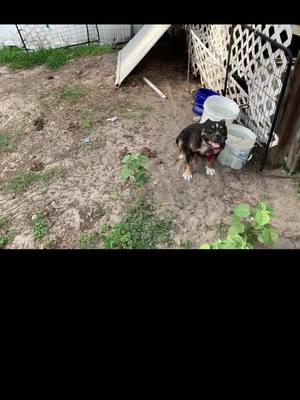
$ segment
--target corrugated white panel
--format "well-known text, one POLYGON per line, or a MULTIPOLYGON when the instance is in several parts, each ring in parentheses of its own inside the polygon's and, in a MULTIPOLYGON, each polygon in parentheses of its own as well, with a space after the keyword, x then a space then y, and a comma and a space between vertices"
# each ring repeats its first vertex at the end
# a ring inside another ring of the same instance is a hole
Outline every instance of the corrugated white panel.
POLYGON ((133 24, 133 34, 136 34, 144 25, 142 24, 133 24))
POLYGON ((118 25, 98 25, 98 27, 100 38, 100 43, 106 44, 121 43, 125 42, 131 39, 131 25, 129 24, 120 24, 118 25))
POLYGON ((160 38, 168 29, 172 25, 168 25, 144 25, 134 37, 130 41, 118 54, 118 57, 115 86, 120 85, 121 83, 129 74, 156 43, 160 38))

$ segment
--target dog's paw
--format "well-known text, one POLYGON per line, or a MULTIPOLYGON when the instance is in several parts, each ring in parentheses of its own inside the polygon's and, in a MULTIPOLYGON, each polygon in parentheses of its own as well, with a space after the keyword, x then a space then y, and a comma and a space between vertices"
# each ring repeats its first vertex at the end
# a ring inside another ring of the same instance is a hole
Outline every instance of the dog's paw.
POLYGON ((180 153, 178 157, 179 161, 180 160, 184 158, 184 154, 182 153, 180 153))
POLYGON ((215 170, 212 168, 208 168, 210 167, 206 166, 206 174, 211 176, 215 175, 215 170))
POLYGON ((192 175, 189 171, 185 171, 183 175, 183 178, 188 181, 192 180, 192 175))

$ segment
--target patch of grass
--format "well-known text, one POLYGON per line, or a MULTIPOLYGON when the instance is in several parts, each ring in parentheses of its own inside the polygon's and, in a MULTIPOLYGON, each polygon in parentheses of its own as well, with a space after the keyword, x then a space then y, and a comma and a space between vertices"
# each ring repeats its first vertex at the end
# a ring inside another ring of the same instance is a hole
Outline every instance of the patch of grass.
POLYGON ((14 150, 14 146, 12 142, 12 136, 5 133, 0 133, 0 153, 3 152, 10 152, 14 150))
POLYGON ((102 237, 105 249, 154 249, 163 246, 168 247, 171 243, 171 229, 173 221, 173 217, 171 216, 160 218, 155 214, 156 207, 153 203, 143 198, 142 198, 128 210, 121 222, 112 227, 105 225, 102 231, 103 236, 102 237))
POLYGON ((16 232, 8 232, 10 233, 2 234, 0 236, 0 249, 2 249, 13 241, 16 234, 14 233, 16 232))
POLYGON ((44 183, 49 183, 52 179, 57 178, 65 177, 67 172, 65 167, 56 166, 58 167, 53 167, 49 169, 44 171, 41 175, 41 179, 42 179, 44 183))
POLYGON ((94 249, 99 248, 99 244, 101 239, 101 234, 98 232, 82 232, 79 239, 79 245, 81 249, 94 249))
POLYGON ((90 56, 97 56, 108 53, 111 53, 115 51, 112 46, 102 45, 103 46, 95 45, 91 45, 89 46, 84 46, 74 47, 71 49, 69 49, 69 54, 71 58, 85 57, 90 56))
POLYGON ((43 48, 27 53, 22 49, 15 47, 5 47, 0 50, 0 65, 7 65, 11 70, 26 69, 32 68, 44 64, 51 70, 56 70, 67 63, 70 59, 88 56, 98 56, 107 53, 113 52, 115 50, 110 46, 100 46, 95 45, 91 46, 81 46, 72 48, 58 49, 43 49, 43 48))
POLYGON ((88 92, 87 88, 83 87, 84 86, 77 84, 79 85, 75 85, 67 87, 63 90, 60 96, 63 99, 74 101, 77 101, 88 94, 88 92))
POLYGON ((31 185, 39 180, 40 180, 40 174, 36 173, 37 172, 28 171, 27 170, 21 172, 8 183, 8 188, 12 191, 17 194, 22 193, 28 190, 31 185))
POLYGON ((61 167, 54 167, 50 169, 43 172, 34 172, 29 170, 21 171, 18 175, 11 179, 8 185, 8 189, 12 191, 17 194, 23 193, 27 191, 35 182, 42 181, 47 184, 53 179, 56 178, 65 176, 66 172, 65 168, 61 167))
POLYGON ((32 235, 35 240, 39 240, 43 238, 47 234, 49 230, 48 226, 48 222, 45 214, 41 213, 38 214, 34 216, 36 217, 32 220, 32 235))
POLYGON ((180 243, 180 247, 184 249, 191 249, 193 246, 193 242, 189 240, 185 241, 181 241, 180 243))
POLYGON ((54 240, 48 240, 50 241, 45 241, 47 242, 43 243, 43 249, 54 249, 56 246, 56 241, 54 240))
POLYGON ((153 110, 153 108, 149 106, 145 106, 138 104, 133 104, 129 105, 121 106, 121 114, 126 118, 130 119, 139 120, 144 119, 144 118, 149 112, 153 110))
POLYGON ((10 224, 11 220, 9 217, 4 217, 6 218, 1 218, 0 221, 0 230, 5 228, 10 224))
POLYGON ((91 130, 94 125, 94 118, 89 116, 86 116, 82 118, 82 124, 83 128, 87 130, 91 130))
POLYGON ((53 49, 48 55, 45 62, 48 68, 52 70, 56 70, 60 68, 62 66, 66 64, 69 59, 69 56, 67 52, 63 49, 53 49))

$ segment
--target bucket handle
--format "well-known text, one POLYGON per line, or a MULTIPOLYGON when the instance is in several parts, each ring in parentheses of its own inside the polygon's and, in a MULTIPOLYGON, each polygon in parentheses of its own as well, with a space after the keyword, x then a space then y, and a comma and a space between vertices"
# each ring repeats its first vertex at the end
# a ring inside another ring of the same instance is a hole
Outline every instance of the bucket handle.
POLYGON ((250 154, 247 160, 245 160, 240 157, 232 151, 228 145, 227 144, 227 149, 236 157, 242 161, 245 166, 245 163, 251 160, 252 158, 252 153, 250 154))

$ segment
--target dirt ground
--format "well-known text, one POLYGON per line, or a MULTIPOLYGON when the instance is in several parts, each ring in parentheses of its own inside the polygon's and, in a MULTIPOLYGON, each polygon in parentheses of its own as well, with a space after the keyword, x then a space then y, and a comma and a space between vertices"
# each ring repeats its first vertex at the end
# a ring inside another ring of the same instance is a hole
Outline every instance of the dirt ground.
MULTIPOLYGON (((2 67, 0 71, 0 131, 14 136, 15 147, 13 151, 0 153, 0 218, 10 216, 12 228, 18 233, 8 248, 39 248, 41 243, 34 242, 31 232, 31 220, 33 215, 39 212, 46 212, 50 222, 50 229, 43 241, 55 240, 55 248, 78 248, 78 240, 82 232, 98 230, 105 223, 119 223, 127 208, 136 198, 136 190, 132 185, 126 184, 120 178, 120 162, 125 152, 139 152, 144 145, 157 152, 157 156, 151 160, 147 168, 151 176, 147 189, 149 195, 160 204, 162 208, 174 212, 176 219, 172 234, 175 249, 184 241, 191 240, 196 247, 217 237, 220 224, 229 223, 231 209, 242 201, 254 206, 264 197, 277 213, 274 224, 279 230, 281 238, 275 248, 300 248, 300 201, 297 197, 295 183, 289 179, 281 179, 261 177, 255 171, 247 175, 231 175, 230 169, 217 165, 215 176, 206 176, 203 159, 195 161, 195 175, 190 184, 181 177, 184 171, 184 161, 179 161, 175 138, 182 128, 191 123, 194 116, 192 112, 193 98, 191 88, 197 88, 197 82, 193 82, 188 89, 186 82, 186 66, 182 58, 162 52, 158 56, 154 50, 142 62, 118 90, 114 87, 117 53, 73 60, 56 72, 50 72, 44 66, 31 70, 11 72, 2 67), (27 170, 33 159, 42 161, 46 171, 57 166, 64 168, 66 176, 58 176, 51 180, 46 188, 37 181, 24 193, 14 194, 6 189, 7 183, 21 171, 27 170), (59 93, 74 84, 85 90, 85 94, 77 100, 59 97, 59 93), (162 99, 143 82, 143 75, 155 83, 167 96, 167 100, 162 99), (43 118, 44 126, 37 130, 34 121, 38 116, 43 118), (93 217, 100 208, 106 212, 99 218, 93 217), (83 143, 86 137, 90 137, 90 144, 83 143), (106 120, 116 116, 117 120, 113 122, 106 120)), ((282 171, 271 171, 278 175, 282 171)))

